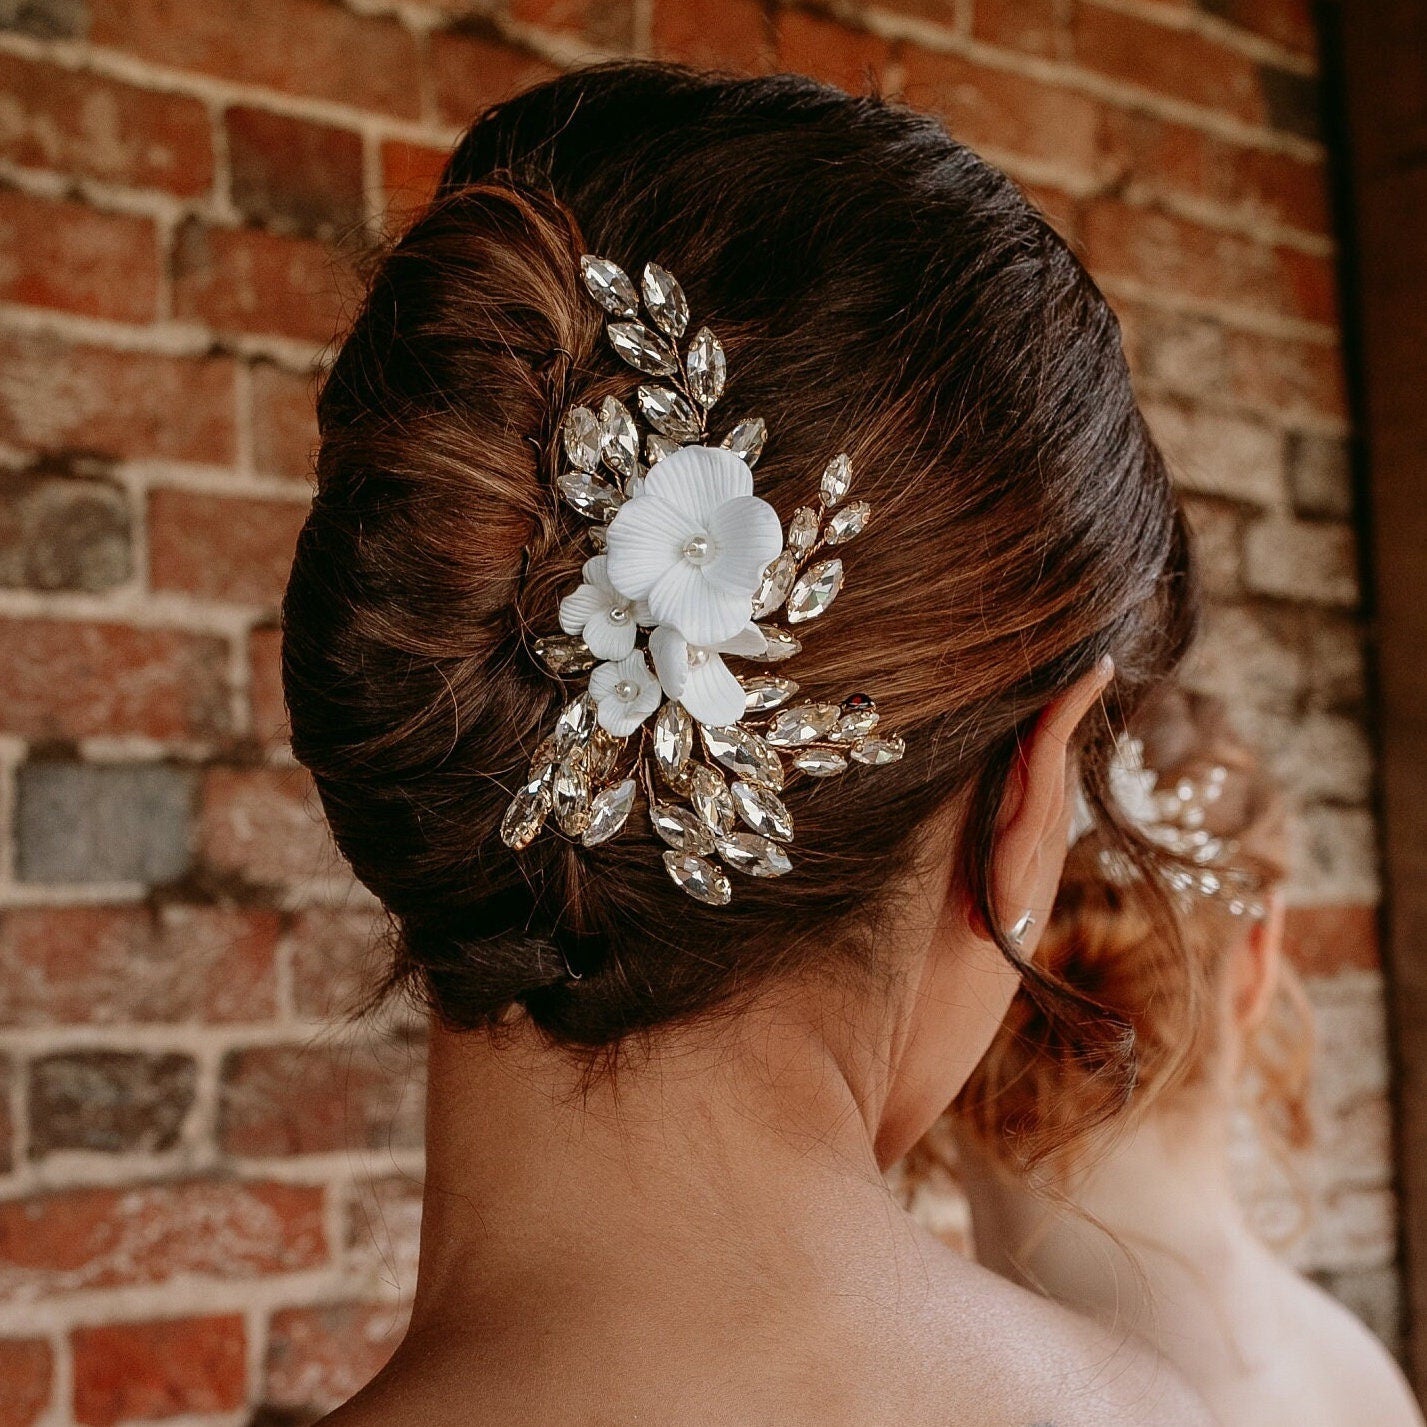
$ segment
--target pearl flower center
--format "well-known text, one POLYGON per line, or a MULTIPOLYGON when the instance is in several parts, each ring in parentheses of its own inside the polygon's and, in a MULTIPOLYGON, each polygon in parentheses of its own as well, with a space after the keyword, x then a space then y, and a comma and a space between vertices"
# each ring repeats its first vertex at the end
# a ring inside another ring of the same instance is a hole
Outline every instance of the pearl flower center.
POLYGON ((707 535, 699 534, 691 537, 685 544, 682 551, 683 557, 690 563, 696 566, 701 566, 707 563, 711 559, 713 552, 712 543, 707 535))
POLYGON ((619 681, 614 687, 614 693, 621 702, 630 703, 636 698, 639 692, 639 687, 637 683, 628 679, 619 681))
POLYGON ((618 625, 627 622, 630 612, 630 607, 628 603, 618 603, 611 607, 608 617, 611 622, 618 625))
POLYGON ((700 668, 707 664, 710 654, 708 649, 700 647, 690 647, 688 651, 688 663, 690 668, 700 668))

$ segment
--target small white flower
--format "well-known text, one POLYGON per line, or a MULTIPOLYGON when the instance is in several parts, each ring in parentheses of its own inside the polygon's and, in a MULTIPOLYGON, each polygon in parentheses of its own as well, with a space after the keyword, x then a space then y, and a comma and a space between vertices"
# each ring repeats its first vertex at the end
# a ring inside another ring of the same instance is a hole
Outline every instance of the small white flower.
POLYGON ((648 471, 642 491, 624 502, 607 528, 608 579, 627 600, 647 600, 653 621, 673 628, 695 647, 714 648, 733 638, 750 622, 753 598, 768 564, 782 551, 783 533, 774 507, 752 494, 753 477, 746 463, 722 447, 687 446, 669 454, 648 471))
POLYGON ((657 626, 650 635, 649 643, 659 680, 668 696, 681 704, 694 719, 705 726, 721 727, 736 723, 746 712, 746 692, 721 658, 720 654, 753 655, 762 653, 767 647, 766 638, 756 625, 748 622, 738 633, 714 646, 691 645, 676 629, 666 625, 657 626))
POLYGON ((608 576, 606 555, 598 555, 586 561, 582 571, 583 584, 561 601, 559 612, 560 626, 566 634, 581 636, 593 655, 602 660, 618 660, 627 657, 634 648, 637 623, 650 622, 647 605, 640 601, 626 599, 616 591, 608 576))
POLYGON ((644 653, 636 650, 618 661, 601 663, 589 675, 589 692, 596 702, 598 724, 613 736, 623 738, 633 734, 661 703, 662 693, 660 683, 651 671, 644 653))
MULTIPOLYGON (((1122 734, 1117 741, 1108 770, 1110 793, 1122 814, 1148 835, 1154 836, 1159 819, 1159 812, 1154 796, 1157 779, 1156 773, 1144 765, 1142 740, 1122 734)), ((1082 788, 1077 787, 1069 837, 1072 846, 1094 826, 1094 818, 1082 788)))

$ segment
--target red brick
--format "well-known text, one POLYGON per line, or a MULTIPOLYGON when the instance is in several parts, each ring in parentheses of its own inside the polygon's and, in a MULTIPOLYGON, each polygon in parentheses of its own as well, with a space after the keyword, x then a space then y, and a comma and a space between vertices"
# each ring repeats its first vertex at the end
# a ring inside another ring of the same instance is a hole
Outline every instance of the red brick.
POLYGON ((0 300, 120 321, 144 322, 156 315, 159 269, 156 227, 150 219, 98 211, 82 204, 34 197, 14 191, 0 193, 0 291, 0 300))
POLYGON ((939 113, 955 138, 971 145, 1050 162, 1093 175, 1099 164, 1100 105, 1090 98, 1009 72, 988 69, 956 55, 908 47, 905 53, 904 97, 910 104, 939 113))
POLYGON ((972 34, 976 39, 990 44, 1050 57, 1061 55, 1068 47, 1068 38, 1063 27, 1058 0, 976 0, 972 16, 972 34))
POLYGON ((594 46, 612 50, 630 50, 635 42, 635 0, 509 0, 509 13, 516 21, 535 25, 547 30, 559 30, 577 34, 594 46))
POLYGON ((232 460, 234 446, 234 369, 231 360, 219 357, 173 357, 73 345, 57 337, 8 334, 0 338, 0 439, 32 450, 74 450, 118 458, 150 457, 224 464, 232 460))
POLYGON ((1075 7, 1072 30, 1074 56, 1079 63, 1123 82, 1234 116, 1249 124, 1261 124, 1267 117, 1257 64, 1245 55, 1197 32, 1156 23, 1081 0, 1075 7))
POLYGON ((0 1340, 0 1427, 31 1427, 39 1422, 50 1402, 53 1367, 53 1356, 49 1342, 37 1339, 0 1340))
MULTIPOLYGON (((12 1108, 12 1087, 15 1081, 15 1070, 7 1057, 0 1060, 0 1096, 4 1096, 0 1108, 0 1173, 9 1174, 14 1167, 16 1158, 16 1128, 12 1108)), ((0 1427, 4 1424, 3 1411, 0 1411, 0 1427)), ((0 1352, 0 1363, 3 1363, 3 1352, 0 1352)), ((0 1404, 4 1396, 0 1395, 0 1404)))
POLYGON ((365 1039, 358 1043, 260 1046, 229 1052, 222 1069, 219 1141, 223 1151, 234 1156, 267 1157, 328 1153, 351 1149, 417 1148, 422 1142, 423 1059, 417 1046, 365 1039))
POLYGON ((281 684, 281 631, 275 627, 254 630, 249 639, 249 696, 251 731, 264 744, 285 743, 288 737, 287 718, 281 684))
POLYGON ((1128 279, 1153 290, 1170 292, 1211 306, 1224 305, 1327 324, 1336 322, 1334 275, 1330 260, 1267 244, 1238 233, 1208 228, 1168 214, 1110 200, 1093 200, 1086 203, 1083 237, 1087 265, 1099 279, 1128 279))
POLYGON ((1348 970, 1377 970, 1380 965, 1377 907, 1357 904, 1289 907, 1286 918, 1284 940, 1286 956, 1303 976, 1331 976, 1348 970))
POLYGON ((1312 0, 1201 0, 1205 10, 1240 28, 1256 33, 1306 57, 1316 57, 1319 45, 1314 21, 1312 0))
POLYGON ((652 18, 652 41, 655 54, 662 59, 716 68, 758 72, 768 69, 773 59, 773 40, 763 0, 655 0, 652 18))
POLYGON ((300 1015, 326 1021, 350 1014, 378 981, 386 951, 382 941, 380 916, 369 908, 323 907, 305 910, 295 917, 287 938, 295 1010, 300 1015))
POLYGON ((296 538, 307 512, 306 502, 233 498, 162 489, 151 492, 148 511, 151 583, 155 589, 180 591, 209 599, 272 607, 279 605, 292 561, 296 538))
POLYGON ((419 1258, 420 1229, 423 1209, 423 1185, 420 1177, 408 1174, 389 1174, 352 1184, 345 1210, 344 1237, 347 1267, 358 1279, 389 1291, 393 1286, 408 1293, 416 1281, 419 1258))
POLYGON ((434 32, 429 42, 428 61, 439 120, 454 125, 468 125, 480 112, 495 103, 559 73, 548 62, 485 35, 460 30, 434 32))
POLYGON ((274 334, 323 344, 336 335, 352 285, 350 267, 328 246, 312 240, 247 229, 238 230, 211 228, 192 220, 179 231, 174 254, 174 303, 176 316, 201 321, 221 330, 274 334))
POLYGON ((856 94, 887 91, 886 74, 894 52, 888 41, 866 32, 852 30, 836 20, 800 10, 779 9, 775 22, 776 61, 779 69, 802 73, 856 94))
POLYGON ((381 147, 383 189, 384 223, 393 231, 400 228, 427 204, 436 190, 451 150, 389 139, 381 147))
POLYGON ((1022 188, 1028 198, 1045 216, 1057 232, 1070 243, 1079 244, 1080 211, 1079 199, 1061 189, 1041 184, 1021 184, 1022 188))
POLYGON ((231 108, 225 117, 234 204, 245 217, 264 226, 320 237, 332 237, 360 227, 365 217, 362 141, 358 133, 251 107, 231 108))
POLYGON ((275 953, 282 921, 276 912, 170 903, 159 911, 143 907, 16 908, 0 915, 0 1024, 18 1026, 196 1021, 203 1022, 255 1022, 274 1015, 276 1007, 275 953))
POLYGON ((0 726, 7 732, 38 739, 135 734, 159 740, 213 737, 228 731, 230 719, 227 685, 227 648, 222 639, 183 631, 36 619, 0 619, 0 726))
POLYGON ((405 1313, 395 1305, 386 1304, 344 1303, 282 1310, 272 1315, 269 1330, 264 1401, 279 1409, 307 1416, 324 1413, 346 1401, 371 1379, 392 1354, 404 1331, 405 1313))
POLYGON ((157 188, 188 197, 208 191, 213 177, 211 126, 204 104, 190 98, 153 92, 108 80, 90 72, 78 72, 5 54, 0 56, 0 155, 12 163, 143 188, 157 188))
POLYGON ((202 788, 201 843, 205 863, 216 872, 266 886, 299 889, 337 869, 338 863, 306 774, 295 768, 209 768, 202 788))
POLYGON ((310 481, 317 442, 315 406, 317 382, 311 373, 294 373, 266 362, 258 362, 251 369, 252 434, 253 462, 259 473, 310 481))
POLYGON ((1346 422, 1349 414, 1342 354, 1336 342, 1301 341, 1231 329, 1226 335, 1227 357, 1230 383, 1236 399, 1257 409, 1282 416, 1325 416, 1346 422))
POLYGON ((72 1335, 76 1421, 89 1427, 108 1427, 125 1420, 165 1418, 181 1414, 232 1411, 244 1405, 246 1398, 246 1332, 243 1318, 237 1314, 167 1321, 112 1324, 77 1328, 72 1335))
POLYGON ((405 27, 393 19, 362 16, 325 0, 249 0, 241 5, 192 5, 180 0, 90 0, 90 42, 134 54, 165 66, 408 117, 419 116, 416 43, 405 27))
POLYGON ((193 1180, 136 1187, 79 1189, 0 1203, 0 1298, 24 1302, 87 1289, 160 1283, 179 1276, 196 1275, 230 1279, 309 1270, 328 1261, 321 1187, 231 1180, 193 1180))

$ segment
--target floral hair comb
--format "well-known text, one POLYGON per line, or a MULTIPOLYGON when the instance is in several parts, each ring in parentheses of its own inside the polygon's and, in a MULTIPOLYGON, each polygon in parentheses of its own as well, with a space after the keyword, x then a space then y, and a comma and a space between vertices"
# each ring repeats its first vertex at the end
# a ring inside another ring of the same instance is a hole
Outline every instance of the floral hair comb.
POLYGON ((621 832, 642 791, 669 877, 694 900, 721 907, 733 897, 725 867, 759 878, 787 874, 794 823, 779 794, 790 776, 835 777, 854 763, 879 766, 903 757, 903 739, 881 734, 875 702, 859 692, 837 704, 794 702, 799 685, 765 666, 780 665, 802 649, 794 628, 823 614, 844 587, 844 560, 830 551, 862 533, 871 513, 866 501, 847 501, 853 469, 846 453, 828 461, 815 499, 793 511, 785 532, 774 508, 754 493, 753 470, 767 438, 761 418, 742 419, 714 446, 708 416, 726 386, 726 356, 715 334, 701 326, 680 355, 690 310, 679 282, 656 263, 643 268, 641 298, 623 268, 588 254, 580 259, 585 287, 607 316, 607 335, 617 354, 646 378, 635 403, 648 430, 641 450, 637 421, 623 402, 608 396, 597 411, 576 405, 562 418, 562 443, 570 467, 556 482, 565 502, 586 521, 591 554, 579 584, 558 606, 560 630, 533 641, 534 654, 559 679, 588 676, 587 688, 563 708, 504 816, 500 837, 517 852, 530 844, 551 819, 562 833, 592 847, 621 832))

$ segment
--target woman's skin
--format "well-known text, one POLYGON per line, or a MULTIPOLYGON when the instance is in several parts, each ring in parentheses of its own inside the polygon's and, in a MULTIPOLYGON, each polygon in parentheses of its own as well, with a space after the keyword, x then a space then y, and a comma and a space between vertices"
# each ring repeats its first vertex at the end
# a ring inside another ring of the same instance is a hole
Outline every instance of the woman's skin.
MULTIPOLYGON (((989 1043, 1016 987, 1016 975, 975 924, 946 852, 909 879, 893 935, 902 976, 890 987, 789 984, 767 990, 748 1009, 655 1040, 614 1074, 583 1083, 577 1068, 516 1021, 502 1040, 434 1031, 430 1071, 428 1165, 419 1272, 410 1331, 386 1370, 354 1400, 325 1420, 329 1427, 381 1424, 624 1427, 634 1424, 998 1427, 1204 1424, 1209 1420, 1173 1373, 1149 1353, 949 1252, 897 1207, 881 1177, 946 1106, 989 1043)), ((1051 704, 1028 743, 1004 808, 995 865, 996 903, 1009 922, 1030 907, 1044 925, 1067 845, 1068 739, 1109 678, 1105 667, 1051 704)))
POLYGON ((998 1177, 968 1142, 961 1150, 980 1260, 1009 1277, 1031 1284, 1100 1322, 1133 1332, 1155 1346, 1199 1390, 1222 1427, 1420 1427, 1423 1420, 1400 1373, 1380 1343, 1345 1308, 1278 1260, 1250 1229, 1234 1191, 1230 1171, 1230 1128, 1247 1040, 1271 1004, 1281 951, 1283 907, 1276 898, 1264 920, 1254 924, 1231 950, 1217 992, 1218 1050, 1205 1075, 1168 1096, 1127 1133, 1111 1133, 1081 1156, 1083 1167, 1055 1186, 1081 1214, 1047 1206, 1020 1184, 998 1177))

